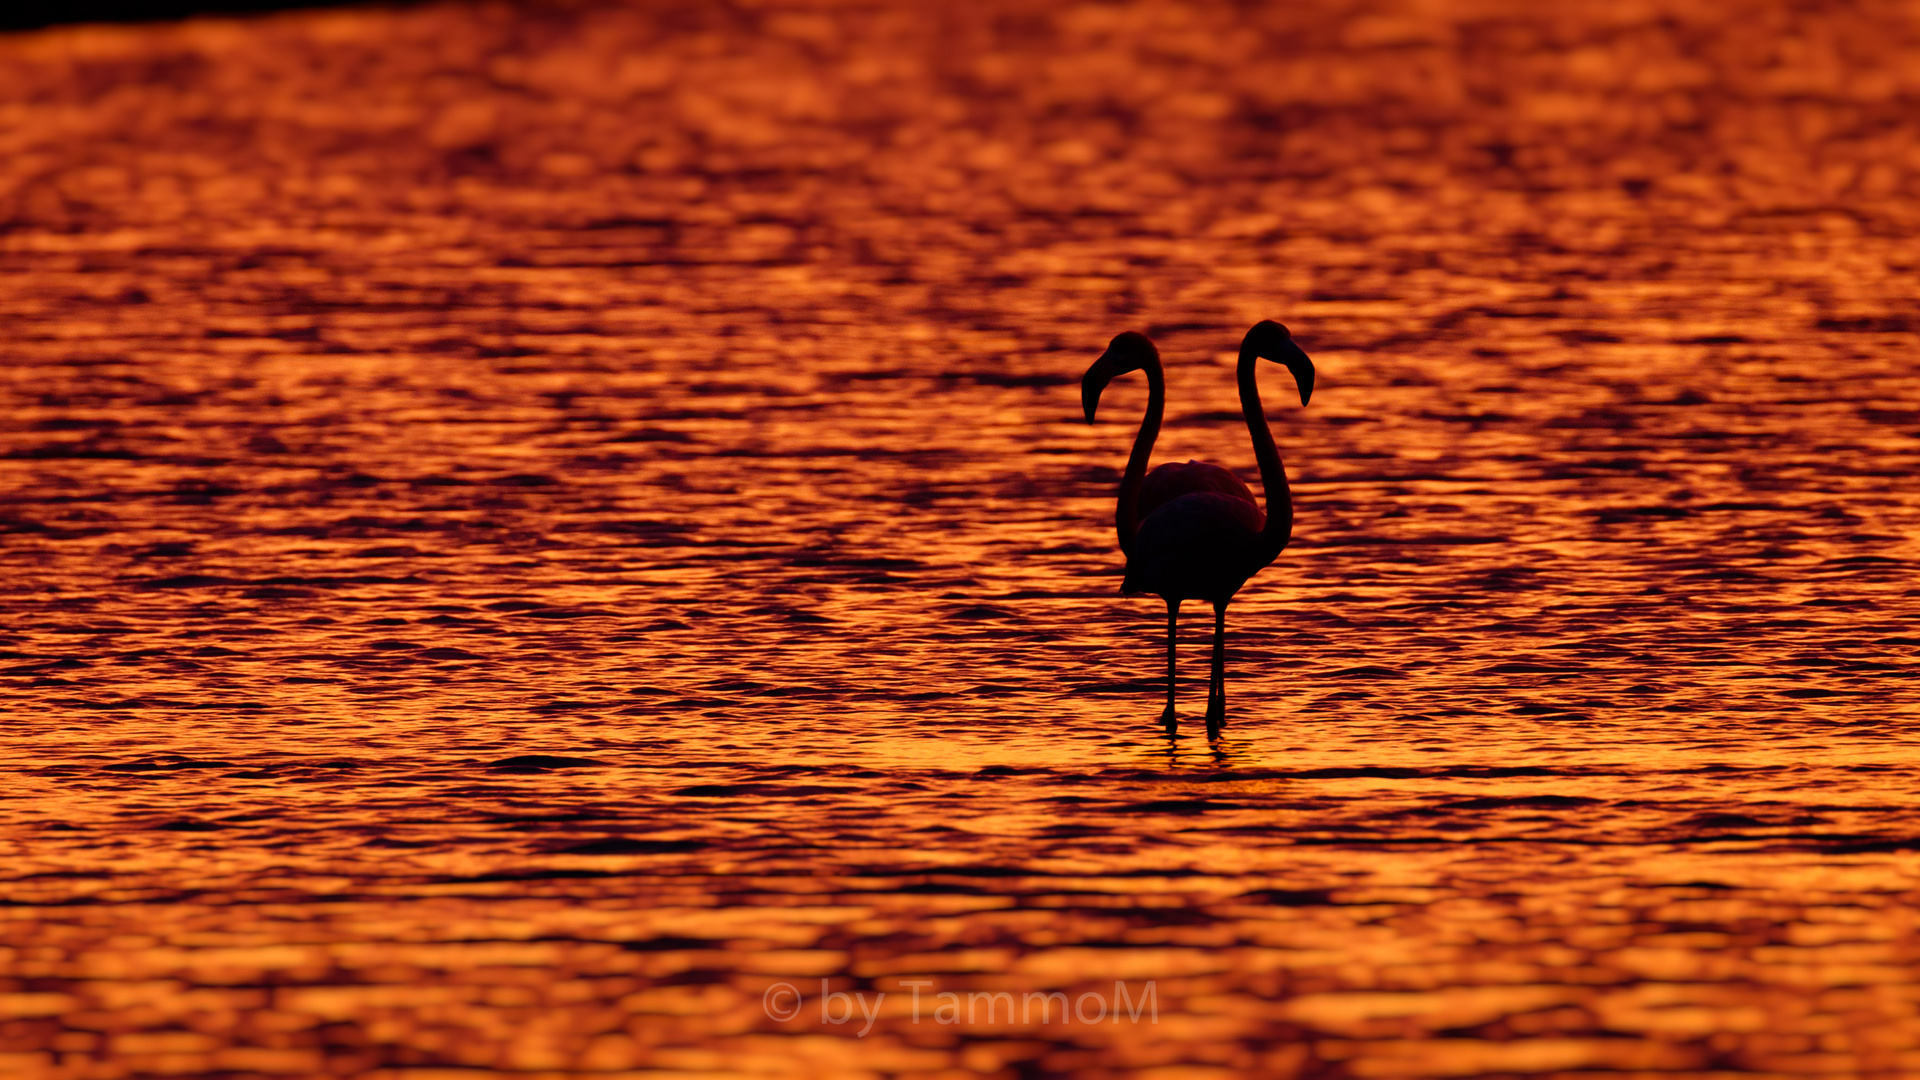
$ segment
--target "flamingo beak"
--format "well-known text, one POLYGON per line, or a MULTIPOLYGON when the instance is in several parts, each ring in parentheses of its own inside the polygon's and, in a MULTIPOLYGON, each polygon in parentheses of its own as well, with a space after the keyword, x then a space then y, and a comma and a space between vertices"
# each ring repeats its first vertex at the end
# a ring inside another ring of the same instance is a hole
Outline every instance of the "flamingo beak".
POLYGON ((1114 376, 1111 352, 1103 354, 1088 370, 1082 380, 1082 400, 1085 417, 1089 424, 1094 422, 1097 406, 1102 393, 1114 376))
POLYGON ((1279 351, 1282 355, 1271 358, 1285 365, 1293 375, 1300 392, 1301 406, 1307 406, 1315 384, 1315 369, 1312 361, 1302 349, 1289 338, 1279 351))

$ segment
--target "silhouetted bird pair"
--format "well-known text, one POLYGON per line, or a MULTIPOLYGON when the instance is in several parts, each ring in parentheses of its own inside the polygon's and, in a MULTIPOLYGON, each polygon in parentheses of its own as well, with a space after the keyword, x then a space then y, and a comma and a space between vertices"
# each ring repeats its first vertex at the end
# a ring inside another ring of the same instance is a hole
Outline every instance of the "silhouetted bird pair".
POLYGON ((1120 547, 1128 558, 1122 591, 1125 596, 1146 593, 1162 596, 1168 607, 1166 732, 1176 734, 1175 663, 1177 618, 1181 600, 1208 600, 1216 611, 1212 666, 1206 721, 1210 738, 1218 735, 1225 718, 1224 635, 1226 606, 1242 585, 1284 549, 1292 535, 1292 502, 1283 467, 1265 418, 1256 383, 1256 361, 1262 357, 1285 365, 1293 373, 1304 407, 1311 396, 1315 374, 1312 362, 1281 324, 1262 320, 1247 333, 1241 345, 1237 368, 1240 399, 1268 503, 1264 514, 1247 486, 1228 469, 1207 463, 1163 464, 1148 472, 1146 466, 1161 424, 1165 401, 1164 375, 1157 349, 1145 335, 1130 331, 1118 334, 1081 380, 1086 420, 1092 424, 1101 393, 1113 378, 1141 369, 1148 375, 1149 401, 1119 489, 1116 524, 1120 547))

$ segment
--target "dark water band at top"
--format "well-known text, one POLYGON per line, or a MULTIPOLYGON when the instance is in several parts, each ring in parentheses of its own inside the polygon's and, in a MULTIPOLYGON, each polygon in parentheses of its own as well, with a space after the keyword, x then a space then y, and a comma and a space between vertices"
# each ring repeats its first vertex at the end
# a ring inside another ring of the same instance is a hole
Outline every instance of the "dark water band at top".
MULTIPOLYGON (((20 31, 64 25, 96 23, 145 23, 173 21, 200 16, 229 17, 322 8, 347 9, 373 7, 372 3, 328 3, 317 0, 302 3, 297 0, 76 0, 56 3, 49 0, 22 0, 0 8, 0 31, 20 31)), ((402 7, 406 4, 385 3, 378 6, 386 8, 402 7)))

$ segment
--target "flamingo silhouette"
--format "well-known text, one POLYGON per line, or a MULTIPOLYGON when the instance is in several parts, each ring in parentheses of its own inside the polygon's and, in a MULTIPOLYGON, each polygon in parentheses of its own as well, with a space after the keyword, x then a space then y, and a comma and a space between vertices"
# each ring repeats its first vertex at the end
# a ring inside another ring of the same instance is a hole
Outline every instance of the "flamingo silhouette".
POLYGON ((1165 402, 1164 375, 1157 347, 1144 335, 1130 331, 1118 334, 1082 378, 1082 399, 1087 421, 1092 424, 1101 393, 1114 378, 1141 369, 1147 373, 1149 401, 1120 486, 1115 520, 1120 547, 1128 558, 1121 593, 1160 595, 1167 604, 1167 704, 1162 720, 1169 735, 1177 733, 1175 678, 1176 631, 1180 603, 1188 598, 1209 601, 1216 612, 1207 716, 1208 737, 1217 737, 1225 719, 1224 639, 1226 607, 1243 583, 1276 558, 1290 540, 1293 516, 1290 489, 1262 408, 1256 381, 1257 358, 1283 363, 1294 375, 1303 407, 1310 400, 1315 374, 1312 362, 1281 324, 1264 320, 1250 329, 1240 347, 1237 369, 1239 393, 1268 505, 1263 513, 1245 483, 1224 467, 1195 461, 1146 468, 1162 419, 1165 402))

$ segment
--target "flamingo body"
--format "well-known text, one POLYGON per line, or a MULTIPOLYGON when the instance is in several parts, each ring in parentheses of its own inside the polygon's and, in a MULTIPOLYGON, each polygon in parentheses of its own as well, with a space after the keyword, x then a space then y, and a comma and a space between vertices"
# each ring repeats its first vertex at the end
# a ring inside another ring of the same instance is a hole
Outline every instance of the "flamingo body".
POLYGON ((1260 559, 1259 542, 1265 515, 1249 500, 1210 491, 1188 493, 1160 506, 1142 522, 1128 561, 1121 591, 1126 595, 1153 594, 1172 602, 1191 599, 1225 604, 1256 571, 1272 561, 1260 559))
MULTIPOLYGON (((1210 463, 1189 460, 1186 464, 1164 463, 1153 468, 1145 477, 1141 486, 1138 512, 1143 519, 1149 517, 1161 506, 1183 495, 1201 492, 1211 492, 1237 498, 1259 509, 1251 488, 1230 470, 1210 463)), ((1261 522, 1253 527, 1257 533, 1264 525, 1264 513, 1260 513, 1261 522)))

